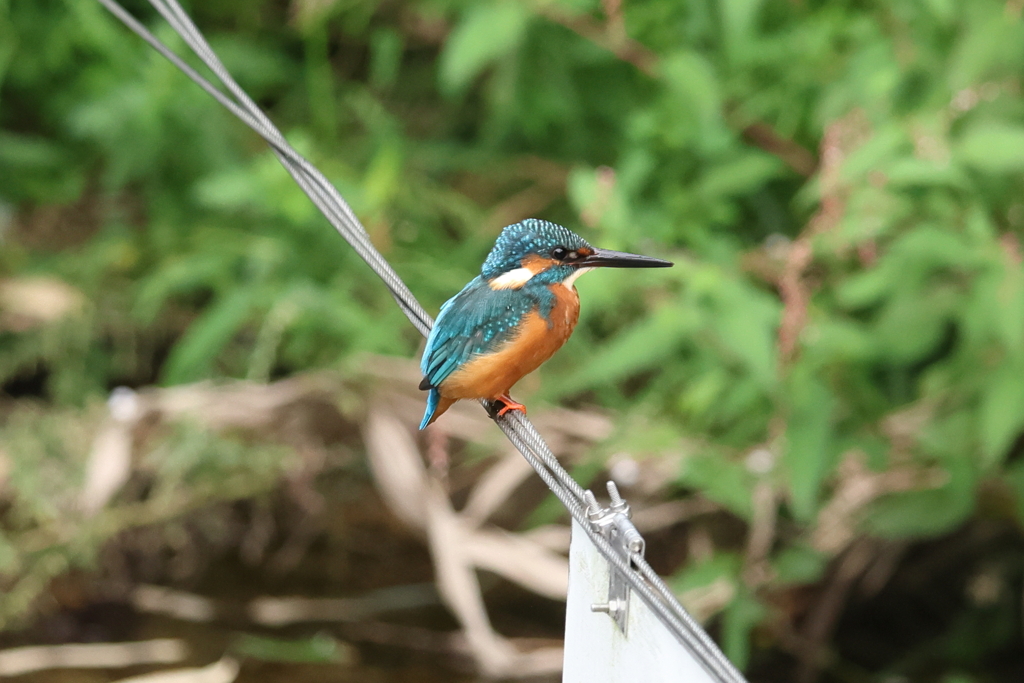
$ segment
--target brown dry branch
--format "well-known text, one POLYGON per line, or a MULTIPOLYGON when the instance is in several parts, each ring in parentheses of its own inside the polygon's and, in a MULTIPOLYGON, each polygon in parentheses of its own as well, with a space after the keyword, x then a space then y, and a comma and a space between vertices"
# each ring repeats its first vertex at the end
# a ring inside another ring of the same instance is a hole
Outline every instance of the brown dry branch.
POLYGON ((632 522, 640 532, 651 532, 672 526, 699 516, 720 512, 722 508, 719 504, 695 495, 689 499, 668 501, 634 511, 632 522))
POLYGON ((938 406, 934 399, 925 399, 917 402, 885 416, 879 423, 880 431, 890 442, 890 457, 895 461, 899 462, 908 461, 922 429, 935 418, 938 406))
POLYGON ((0 677, 17 676, 48 669, 69 668, 116 668, 150 664, 168 664, 180 662, 187 657, 187 648, 183 640, 176 639, 157 639, 141 642, 77 644, 21 647, 0 650, 0 677))
POLYGON ((571 529, 569 526, 560 524, 549 524, 537 527, 522 533, 523 536, 538 545, 553 551, 561 553, 568 553, 571 539, 571 529))
POLYGON ((849 547, 837 563, 831 576, 821 591, 807 618, 803 633, 803 647, 798 653, 799 666, 796 679, 797 683, 815 683, 820 671, 827 663, 826 643, 830 641, 837 621, 847 601, 850 591, 875 559, 878 549, 876 541, 862 538, 849 547))
POLYGON ((873 472, 866 467, 864 454, 858 451, 848 451, 837 469, 837 480, 834 493, 818 515, 817 523, 810 535, 811 543, 814 548, 831 556, 840 553, 854 541, 859 514, 867 505, 881 496, 897 492, 941 487, 945 483, 947 476, 941 469, 908 465, 898 466, 882 472, 873 472))
POLYGON ((487 470, 475 484, 461 513, 462 518, 470 525, 481 526, 512 494, 519 486, 533 474, 532 468, 517 450, 510 449, 498 462, 487 470))
MULTIPOLYGON (((533 473, 522 457, 509 446, 478 405, 467 402, 452 408, 442 425, 434 425, 425 442, 434 449, 446 449, 450 440, 472 441, 502 454, 470 485, 465 509, 456 512, 439 478, 444 468, 426 468, 424 451, 412 436, 422 410, 422 393, 415 389, 417 374, 414 362, 373 358, 366 363, 366 379, 344 379, 332 373, 307 374, 270 384, 239 381, 113 392, 93 437, 77 508, 87 513, 78 524, 96 539, 111 538, 124 528, 137 528, 138 544, 150 539, 151 550, 141 554, 159 556, 165 542, 158 531, 149 534, 143 526, 176 519, 195 507, 197 491, 166 491, 157 510, 147 501, 135 501, 129 484, 126 501, 117 499, 127 482, 136 481, 143 454, 161 448, 167 425, 183 420, 216 433, 243 435, 285 444, 302 455, 287 487, 303 518, 288 527, 300 527, 269 562, 264 559, 269 538, 275 534, 275 519, 254 511, 249 530, 239 530, 248 560, 272 566, 285 556, 293 567, 323 530, 319 494, 306 500, 314 476, 326 466, 328 445, 341 437, 323 432, 327 425, 348 424, 340 429, 348 437, 356 422, 361 424, 363 441, 380 496, 392 513, 427 542, 436 568, 437 590, 393 606, 433 604, 439 595, 462 624, 464 643, 480 670, 490 676, 517 676, 557 671, 560 661, 559 648, 521 650, 491 628, 476 572, 485 569, 548 599, 564 600, 567 589, 568 526, 558 524, 524 533, 511 533, 487 521, 533 473), (354 417, 347 424, 338 406, 354 417)), ((338 618, 350 623, 383 610, 368 610, 359 597, 318 601, 307 598, 264 598, 249 605, 249 616, 261 624, 284 624, 294 620, 338 618)), ((611 434, 610 420, 594 413, 555 409, 534 415, 559 457, 573 458, 594 441, 611 434)), ((204 597, 144 584, 129 593, 137 610, 189 621, 203 621, 242 610, 204 597)), ((648 531, 719 509, 701 498, 637 510, 637 526, 648 531)), ((46 581, 68 568, 61 566, 27 568, 29 575, 12 587, 26 602, 45 589, 46 581)), ((636 464, 638 487, 651 492, 662 488, 673 475, 646 461, 636 464)), ((59 530, 38 529, 21 538, 29 549, 48 547, 75 528, 59 530)), ((190 567, 188 542, 174 552, 190 567)))
POLYGON ((179 620, 194 622, 208 622, 214 619, 217 613, 217 609, 214 601, 202 596, 161 586, 141 585, 132 590, 131 603, 138 612, 160 614, 179 620))
POLYGON ((833 632, 853 587, 859 582, 863 595, 874 595, 882 589, 894 572, 905 549, 905 544, 884 542, 856 535, 861 513, 868 504, 882 496, 893 493, 939 487, 945 483, 946 474, 939 469, 910 464, 898 465, 882 472, 873 472, 865 466, 865 454, 854 450, 846 453, 838 468, 833 494, 818 515, 817 524, 810 534, 811 545, 820 552, 838 558, 830 577, 809 609, 801 637, 793 639, 799 664, 797 683, 813 683, 827 662, 826 644, 831 640, 833 632))
MULTIPOLYGON (((217 384, 205 382, 162 389, 147 389, 137 392, 127 389, 114 390, 108 403, 110 415, 94 438, 85 474, 85 483, 79 495, 79 506, 86 515, 93 515, 103 508, 126 481, 131 471, 133 451, 157 423, 189 420, 215 432, 247 431, 284 440, 307 455, 303 462, 323 460, 322 440, 306 419, 296 414, 310 411, 313 403, 332 407, 342 381, 330 373, 300 375, 271 384, 240 381, 217 384)), ((294 491, 308 507, 317 508, 317 502, 301 498, 319 468, 314 466, 297 472, 308 486, 294 491)))
POLYGON ((319 509, 311 513, 305 513, 294 523, 290 526, 286 540, 268 562, 267 567, 271 574, 284 575, 298 568, 310 547, 320 535, 323 530, 322 520, 319 509))
MULTIPOLYGON (((191 577, 203 564, 200 550, 185 527, 172 525, 200 507, 225 500, 247 498, 264 490, 268 480, 241 476, 214 485, 207 481, 186 487, 156 488, 141 500, 136 489, 154 475, 146 464, 160 459, 160 450, 169 448, 167 437, 175 432, 167 427, 179 421, 206 428, 211 432, 247 436, 291 446, 294 452, 303 454, 304 462, 281 460, 281 474, 294 477, 300 485, 284 487, 303 510, 311 507, 301 494, 323 464, 328 449, 337 450, 340 437, 337 431, 344 422, 335 405, 343 384, 334 374, 300 376, 271 385, 237 382, 216 385, 209 383, 163 389, 115 390, 108 403, 108 411, 97 424, 96 410, 88 409, 66 419, 76 436, 81 431, 88 455, 77 500, 59 515, 20 530, 12 539, 22 559, 14 572, 0 576, 0 628, 27 612, 53 579, 69 570, 69 556, 44 550, 63 547, 94 547, 110 542, 137 547, 144 561, 139 572, 154 576, 152 564, 167 549, 172 551, 166 566, 170 576, 191 577), (114 500, 127 481, 135 481, 123 500, 114 500), (174 541, 153 525, 162 525, 168 534, 178 528, 174 541), (141 545, 149 537, 149 549, 141 545)), ((285 543, 285 550, 300 556, 314 532, 306 530, 301 543, 285 543)), ((64 439, 71 459, 80 443, 64 439)))
POLYGON ((12 467, 11 459, 10 456, 4 448, 0 445, 0 501, 4 500, 5 492, 12 467))
POLYGON ((709 529, 704 525, 695 525, 686 537, 688 557, 696 564, 700 564, 710 560, 715 554, 715 544, 709 529))
MULTIPOLYGON (((810 177, 815 171, 818 165, 818 161, 812 153, 800 144, 783 136, 772 127, 763 122, 755 122, 742 127, 742 136, 746 141, 763 150, 777 157, 798 174, 804 177, 810 177)), ((737 122, 731 121, 732 127, 741 127, 737 122)))
POLYGON ((409 433, 410 425, 397 417, 385 399, 376 399, 371 406, 363 429, 371 470, 384 499, 395 514, 409 527, 426 535, 434 564, 439 592, 460 623, 475 661, 484 674, 496 677, 546 673, 545 665, 556 658, 545 650, 529 653, 517 651, 511 643, 494 631, 489 621, 475 569, 485 568, 540 594, 564 599, 568 570, 566 559, 525 538, 495 529, 480 528, 478 519, 465 520, 457 513, 437 480, 430 477, 419 449, 409 433))
POLYGON ((736 595, 736 587, 734 583, 723 577, 719 577, 709 584, 690 589, 679 595, 679 599, 681 603, 694 619, 701 623, 722 612, 732 601, 736 595))
POLYGON ((769 437, 767 441, 749 451, 745 459, 745 469, 757 479, 751 494, 751 519, 748 526, 746 547, 744 552, 742 578, 749 588, 757 590, 774 577, 768 558, 776 541, 778 522, 778 509, 783 493, 773 476, 779 456, 780 445, 784 435, 785 423, 777 414, 769 423, 769 437))
POLYGON ((625 25, 625 20, 622 10, 622 0, 602 0, 602 9, 607 18, 607 32, 610 38, 614 43, 619 44, 628 40, 625 25))
POLYGON ((0 331, 23 332, 40 327, 81 311, 86 308, 86 298, 80 290, 56 278, 48 277, 24 277, 0 280, 0 331))
POLYGON ((766 582, 770 577, 768 562, 769 554, 775 541, 778 503, 776 488, 773 482, 764 479, 755 484, 752 494, 752 519, 747 537, 747 544, 744 560, 744 579, 748 585, 755 588, 766 582))
POLYGON ((870 132, 864 112, 858 109, 828 125, 822 140, 820 152, 819 180, 821 196, 820 208, 797 239, 790 246, 778 287, 784 308, 778 334, 780 359, 784 365, 795 359, 800 336, 806 324, 811 290, 803 278, 813 259, 813 238, 820 234, 834 230, 839 224, 844 213, 848 191, 842 180, 841 173, 842 165, 849 154, 866 140, 870 132))
POLYGON ((791 245, 782 275, 778 283, 779 294, 783 304, 783 309, 778 332, 780 360, 787 363, 793 359, 796 353, 799 337, 806 322, 810 293, 803 281, 803 274, 811 262, 813 254, 812 247, 809 240, 800 238, 791 245))
POLYGON ((182 621, 205 623, 243 613, 253 622, 262 626, 277 627, 306 622, 338 622, 349 623, 368 620, 381 614, 437 605, 440 599, 434 584, 415 584, 386 587, 356 596, 340 598, 280 597, 262 596, 254 599, 244 606, 234 603, 161 586, 142 584, 133 589, 128 600, 138 613, 161 615, 182 621))
POLYGON ((436 587, 432 584, 415 584, 383 588, 358 596, 342 598, 275 597, 265 596, 252 600, 245 610, 251 620, 263 626, 278 627, 301 622, 352 622, 363 621, 384 613, 436 605, 440 602, 436 587))
POLYGON ((589 41, 613 54, 619 59, 629 63, 648 76, 656 77, 658 72, 658 56, 639 42, 628 38, 623 31, 616 30, 614 21, 602 23, 587 14, 572 14, 553 5, 539 7, 539 14, 551 21, 565 27, 589 41))
POLYGON ((863 597, 870 598, 881 592, 895 573, 908 548, 908 543, 904 541, 891 541, 887 542, 880 542, 880 548, 871 564, 864 573, 859 585, 859 592, 863 597))
POLYGON ((190 668, 162 671, 121 679, 114 683, 232 683, 237 677, 241 667, 237 661, 229 657, 225 657, 205 667, 190 668))
POLYGON ((424 502, 428 540, 434 565, 439 592, 460 623, 467 641, 477 663, 483 673, 497 677, 509 674, 520 653, 492 628, 485 606, 480 585, 473 567, 466 555, 457 515, 450 506, 447 496, 434 480, 426 480, 427 494, 424 502))
POLYGON ((268 548, 276 530, 276 525, 270 505, 265 501, 254 501, 251 511, 249 524, 239 544, 239 557, 247 566, 254 567, 263 562, 268 548))

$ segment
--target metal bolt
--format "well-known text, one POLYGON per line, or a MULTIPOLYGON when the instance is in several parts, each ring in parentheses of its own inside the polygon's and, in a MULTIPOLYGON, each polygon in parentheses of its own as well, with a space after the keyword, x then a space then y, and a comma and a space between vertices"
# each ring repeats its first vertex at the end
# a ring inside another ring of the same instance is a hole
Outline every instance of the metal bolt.
POLYGON ((611 500, 610 508, 614 511, 623 513, 628 515, 629 511, 629 506, 622 498, 614 481, 608 481, 606 486, 611 500))
POLYGON ((625 603, 621 600, 614 599, 606 603, 595 603, 591 605, 591 611, 595 613, 606 613, 615 618, 625 607, 625 603))
POLYGON ((603 512, 592 491, 586 490, 584 493, 584 497, 586 504, 586 513, 590 521, 595 522, 599 520, 603 514, 603 512))

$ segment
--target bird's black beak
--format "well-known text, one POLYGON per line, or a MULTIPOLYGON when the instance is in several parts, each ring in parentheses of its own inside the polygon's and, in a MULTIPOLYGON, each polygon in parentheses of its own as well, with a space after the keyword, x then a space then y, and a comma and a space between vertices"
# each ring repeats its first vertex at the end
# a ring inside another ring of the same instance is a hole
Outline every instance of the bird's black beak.
POLYGON ((583 267, 643 268, 660 268, 674 266, 672 262, 650 257, 622 252, 600 249, 595 249, 593 254, 588 255, 576 262, 576 265, 583 267))

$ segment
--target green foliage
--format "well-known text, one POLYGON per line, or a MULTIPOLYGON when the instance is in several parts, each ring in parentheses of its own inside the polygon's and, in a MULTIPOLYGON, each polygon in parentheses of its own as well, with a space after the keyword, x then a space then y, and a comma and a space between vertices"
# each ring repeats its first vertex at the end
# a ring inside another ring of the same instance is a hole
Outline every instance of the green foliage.
POLYGON ((439 82, 442 90, 452 94, 461 91, 484 69, 516 48, 524 34, 529 16, 527 8, 521 3, 508 1, 491 4, 481 4, 471 7, 452 31, 447 40, 439 62, 439 82))
MULTIPOLYGON (((437 0, 308 4, 291 16, 280 3, 194 2, 196 18, 232 70, 297 146, 340 188, 379 246, 432 312, 474 274, 500 226, 531 214, 563 222, 603 246, 674 258, 672 271, 595 273, 580 280, 582 321, 565 350, 543 368, 537 399, 599 405, 624 416, 607 448, 653 457, 682 454, 676 484, 716 501, 738 519, 757 524, 756 486, 775 491, 779 532, 766 557, 729 560, 735 600, 722 607, 723 637, 732 655, 746 659, 752 630, 773 618, 761 598, 788 585, 818 581, 847 542, 822 540, 825 521, 867 535, 912 542, 948 532, 987 509, 1018 531, 1024 520, 1024 472, 1018 459, 1024 420, 1024 229, 1023 24, 1014 3, 899 0, 887 3, 640 0, 619 5, 581 0, 536 3, 437 0), (857 476, 876 487, 855 506, 842 507, 857 476), (763 560, 774 578, 751 580, 739 565, 763 560), (1008 490, 1013 505, 986 506, 985 491, 1008 490), (766 468, 750 465, 757 450, 772 455, 766 468)), ((55 410, 88 403, 118 384, 177 383, 217 377, 266 378, 347 361, 366 351, 414 357, 419 343, 379 282, 330 229, 258 140, 90 0, 0 1, 0 222, 0 277, 14 280, 41 273, 61 278, 82 292, 90 304, 70 317, 16 326, 0 315, 0 380, 12 388, 45 381, 39 395, 55 410)), ((950 662, 937 650, 923 667, 953 680, 981 660, 950 662)), ((39 489, 25 514, 43 520, 55 498, 39 489)), ((42 465, 51 450, 43 430, 30 448, 42 465)), ((0 565, 22 562, 0 536, 0 565)))
POLYGON ((321 632, 310 637, 296 640, 286 640, 250 634, 242 634, 232 645, 231 649, 235 654, 264 661, 299 663, 326 663, 351 661, 355 655, 347 647, 328 634, 321 632))

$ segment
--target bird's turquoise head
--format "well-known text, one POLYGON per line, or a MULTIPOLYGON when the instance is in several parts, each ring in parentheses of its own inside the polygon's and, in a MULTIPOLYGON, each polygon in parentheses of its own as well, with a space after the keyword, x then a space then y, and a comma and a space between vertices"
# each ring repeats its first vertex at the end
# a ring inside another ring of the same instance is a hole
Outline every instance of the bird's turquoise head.
POLYGON ((580 236, 560 225, 543 220, 530 218, 504 228, 482 267, 481 275, 493 289, 520 289, 528 283, 546 285, 563 283, 570 287, 577 276, 596 267, 620 267, 643 268, 672 266, 670 262, 644 256, 594 248, 580 236))

